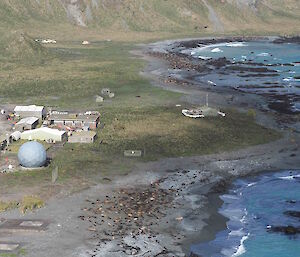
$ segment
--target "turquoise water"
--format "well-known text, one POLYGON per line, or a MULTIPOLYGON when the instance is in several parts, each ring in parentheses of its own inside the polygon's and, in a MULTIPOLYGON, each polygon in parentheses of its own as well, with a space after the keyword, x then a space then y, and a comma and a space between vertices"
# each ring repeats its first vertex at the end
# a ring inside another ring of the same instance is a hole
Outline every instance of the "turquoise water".
POLYGON ((279 233, 270 232, 267 226, 284 226, 291 225, 296 227, 300 227, 300 219, 291 217, 284 214, 285 211, 300 211, 300 171, 284 171, 273 174, 265 174, 254 179, 240 180, 236 181, 228 194, 222 196, 224 203, 219 212, 230 219, 227 223, 228 229, 217 234, 216 239, 207 243, 195 245, 191 246, 191 251, 201 256, 206 257, 239 256, 244 257, 300 257, 300 235, 293 236, 289 236, 279 233))
POLYGON ((182 53, 191 55, 196 59, 207 60, 207 62, 225 57, 229 62, 225 65, 204 73, 194 78, 198 81, 212 86, 229 87, 247 93, 253 93, 266 96, 271 103, 270 107, 274 109, 289 113, 300 112, 300 44, 290 44, 292 43, 277 44, 270 41, 259 41, 222 43, 203 46, 203 45, 196 48, 182 50, 182 53))

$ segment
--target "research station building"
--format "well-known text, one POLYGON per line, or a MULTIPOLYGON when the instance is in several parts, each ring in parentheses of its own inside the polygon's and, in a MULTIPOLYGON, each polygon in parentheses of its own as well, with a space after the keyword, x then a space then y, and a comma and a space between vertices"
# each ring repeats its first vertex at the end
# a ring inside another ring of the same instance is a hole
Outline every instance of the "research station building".
POLYGON ((39 118, 35 117, 27 117, 20 120, 20 121, 16 123, 15 128, 17 131, 21 131, 34 129, 38 126, 39 118))
POLYGON ((14 112, 16 116, 20 116, 21 118, 30 117, 36 117, 42 120, 43 119, 46 117, 47 113, 47 111, 45 107, 43 106, 30 105, 28 106, 17 106, 14 108, 14 112))
POLYGON ((71 136, 68 138, 68 142, 71 143, 94 143, 94 142, 96 138, 96 132, 92 131, 81 131, 79 132, 73 132, 71 136))
POLYGON ((50 143, 61 142, 66 142, 67 140, 67 134, 65 131, 61 131, 56 129, 46 128, 48 127, 44 127, 36 129, 26 131, 22 133, 21 134, 21 139, 26 140, 36 140, 45 141, 50 143))
POLYGON ((51 114, 48 119, 50 123, 50 125, 54 125, 60 128, 65 126, 69 127, 73 129, 88 129, 93 130, 97 129, 100 119, 100 115, 98 114, 58 114, 54 113, 56 114, 51 114))

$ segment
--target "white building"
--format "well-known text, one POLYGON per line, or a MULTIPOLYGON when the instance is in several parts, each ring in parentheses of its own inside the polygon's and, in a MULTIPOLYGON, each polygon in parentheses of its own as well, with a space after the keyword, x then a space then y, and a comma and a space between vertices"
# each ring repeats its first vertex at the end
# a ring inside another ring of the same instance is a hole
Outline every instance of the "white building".
POLYGON ((21 132, 20 131, 16 131, 12 133, 11 136, 14 141, 16 141, 20 140, 21 136, 21 132))
POLYGON ((15 124, 15 129, 21 131, 35 129, 37 127, 39 120, 38 118, 34 117, 27 117, 20 120, 20 121, 15 124))
POLYGON ((59 142, 66 142, 67 140, 67 134, 65 131, 61 131, 56 129, 46 128, 48 127, 43 127, 37 129, 25 131, 26 132, 21 133, 21 139, 26 140, 37 140, 49 142, 54 142, 52 143, 59 142))
POLYGON ((40 119, 44 119, 46 117, 47 113, 47 111, 45 107, 43 106, 30 105, 28 106, 16 106, 14 110, 15 114, 16 115, 22 117, 22 118, 27 117, 36 117, 40 119))

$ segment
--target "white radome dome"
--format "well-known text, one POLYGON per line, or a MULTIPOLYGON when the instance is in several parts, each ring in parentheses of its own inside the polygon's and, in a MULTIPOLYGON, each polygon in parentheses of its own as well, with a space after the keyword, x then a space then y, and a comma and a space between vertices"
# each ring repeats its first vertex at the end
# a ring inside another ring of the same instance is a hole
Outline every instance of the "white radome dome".
POLYGON ((28 142, 23 144, 20 148, 18 154, 18 159, 20 163, 21 166, 28 168, 36 168, 44 166, 46 162, 47 158, 46 150, 45 149, 43 145, 37 142, 33 141, 32 142, 28 142))

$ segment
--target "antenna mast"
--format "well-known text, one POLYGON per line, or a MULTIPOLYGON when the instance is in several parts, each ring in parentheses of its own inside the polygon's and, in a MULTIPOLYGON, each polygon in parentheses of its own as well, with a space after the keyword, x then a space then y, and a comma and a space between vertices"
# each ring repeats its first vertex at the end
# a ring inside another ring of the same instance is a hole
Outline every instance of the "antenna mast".
POLYGON ((208 108, 208 92, 206 95, 206 105, 208 108))

